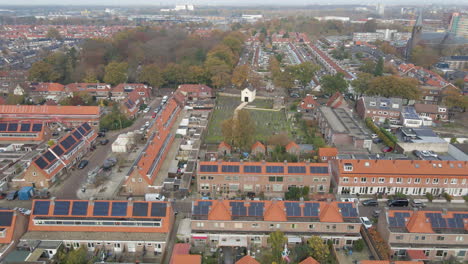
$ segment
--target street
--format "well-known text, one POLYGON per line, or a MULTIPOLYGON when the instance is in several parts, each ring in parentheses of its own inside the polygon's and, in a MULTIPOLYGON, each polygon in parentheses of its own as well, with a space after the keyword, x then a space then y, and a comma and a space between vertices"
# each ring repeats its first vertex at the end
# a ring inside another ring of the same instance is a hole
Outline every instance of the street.
POLYGON ((77 199, 77 192, 80 191, 82 185, 86 178, 89 171, 102 165, 105 159, 109 157, 112 152, 112 144, 120 134, 129 132, 130 131, 138 130, 144 123, 150 119, 154 109, 156 107, 161 103, 161 98, 157 97, 152 100, 149 105, 152 109, 147 113, 142 113, 142 116, 138 117, 130 127, 120 130, 107 132, 105 139, 109 140, 108 145, 100 145, 98 141, 105 138, 98 138, 96 144, 96 150, 89 152, 86 156, 82 157, 90 162, 85 168, 80 170, 76 168, 71 170, 68 175, 64 175, 59 181, 59 182, 50 189, 51 196, 63 199, 77 199))

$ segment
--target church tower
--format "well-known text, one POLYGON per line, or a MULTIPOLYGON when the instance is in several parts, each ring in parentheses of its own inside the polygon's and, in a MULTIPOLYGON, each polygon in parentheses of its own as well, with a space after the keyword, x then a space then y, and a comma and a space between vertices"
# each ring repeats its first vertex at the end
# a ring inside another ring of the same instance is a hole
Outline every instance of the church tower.
POLYGON ((421 40, 422 28, 423 26, 422 13, 420 13, 414 26, 413 26, 411 39, 408 42, 406 52, 406 59, 409 60, 411 56, 412 51, 417 45, 421 40))

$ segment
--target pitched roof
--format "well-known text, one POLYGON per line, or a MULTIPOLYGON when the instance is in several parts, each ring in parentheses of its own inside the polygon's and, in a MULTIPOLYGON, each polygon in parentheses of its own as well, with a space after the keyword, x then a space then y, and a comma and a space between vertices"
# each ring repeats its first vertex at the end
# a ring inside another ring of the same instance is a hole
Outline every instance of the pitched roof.
POLYGON ((218 150, 219 148, 223 148, 223 147, 228 149, 232 149, 232 147, 228 144, 223 141, 218 145, 218 150))
MULTIPOLYGON (((408 257, 413 260, 427 260, 429 259, 428 256, 426 256, 423 250, 406 250, 408 257)), ((422 261, 421 263, 423 263, 422 261)))
POLYGON ((288 163, 280 162, 237 162, 215 161, 200 161, 197 167, 197 174, 201 175, 204 174, 232 174, 234 173, 238 175, 249 174, 267 174, 272 175, 288 174, 289 167, 304 167, 304 172, 294 172, 295 175, 303 175, 320 174, 327 175, 329 174, 328 163, 320 163, 298 162, 292 162, 288 163), (223 170, 224 165, 231 166, 238 166, 240 170, 236 171, 231 171, 223 170), (209 171, 202 170, 201 168, 206 166, 213 166, 209 171), (253 171, 248 168, 250 166, 259 167, 258 170, 253 171), (269 169, 274 169, 274 171, 270 171, 269 169))
POLYGON ((178 90, 185 93, 199 93, 203 92, 207 93, 211 93, 212 90, 213 89, 206 85, 196 84, 184 84, 178 86, 178 90))
POLYGON ((226 220, 231 220, 231 214, 228 208, 225 204, 224 201, 214 201, 214 204, 211 209, 208 215, 208 220, 221 220, 219 221, 226 220))
MULTIPOLYGON (((438 105, 432 104, 422 104, 418 103, 413 105, 417 113, 431 113, 435 114, 442 113, 446 113, 444 112, 439 112, 440 107, 438 105)), ((442 108, 444 108, 443 106, 442 108)))
POLYGON ((283 204, 278 201, 272 201, 272 202, 269 207, 265 210, 264 217, 264 221, 287 221, 287 219, 285 211, 283 204))
POLYGON ((26 114, 39 115, 43 114, 56 115, 100 115, 100 106, 62 106, 40 105, 0 105, 0 114, 26 114))
POLYGON ((201 264, 202 262, 202 260, 201 255, 194 255, 186 254, 182 254, 180 255, 175 255, 172 260, 171 263, 174 264, 201 264))
POLYGON ((326 104, 326 106, 333 107, 331 108, 336 108, 340 107, 343 103, 343 102, 347 102, 344 99, 343 95, 339 92, 337 92, 332 96, 330 97, 326 104))
POLYGON ((64 88, 65 86, 59 83, 40 83, 32 85, 31 84, 32 90, 32 91, 41 92, 64 92, 65 90, 64 88))
POLYGON ((302 101, 300 105, 301 108, 306 109, 311 109, 315 107, 313 106, 317 106, 319 105, 315 99, 313 99, 313 95, 308 94, 302 101), (309 105, 313 105, 311 107, 307 106, 309 105))
POLYGON ((257 141, 252 145, 251 149, 253 150, 259 147, 263 149, 267 149, 266 148, 261 142, 257 141))
POLYGON ((321 264, 318 261, 313 258, 309 256, 310 257, 308 257, 302 261, 298 263, 301 264, 321 264))
POLYGON ((337 148, 333 148, 329 147, 331 148, 319 148, 318 155, 321 157, 333 157, 338 155, 338 150, 337 148))
POLYGON ((291 142, 287 144, 285 148, 287 149, 285 150, 289 150, 293 148, 297 148, 298 150, 299 146, 300 145, 298 145, 293 141, 291 141, 291 142))
POLYGON ((416 211, 407 223, 407 228, 409 232, 414 233, 435 233, 432 229, 431 224, 428 220, 424 212, 420 211, 416 211))
POLYGON ((260 262, 259 262, 252 257, 248 255, 245 256, 237 261, 237 262, 234 263, 236 264, 260 264, 260 262))
POLYGON ((321 222, 344 222, 342 216, 338 207, 336 203, 322 203, 320 209, 320 213, 319 217, 321 222))

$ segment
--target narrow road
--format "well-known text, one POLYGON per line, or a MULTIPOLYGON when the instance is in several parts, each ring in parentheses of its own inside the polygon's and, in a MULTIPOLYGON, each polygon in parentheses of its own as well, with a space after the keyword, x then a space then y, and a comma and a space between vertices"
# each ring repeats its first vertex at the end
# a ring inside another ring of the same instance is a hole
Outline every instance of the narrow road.
POLYGON ((52 187, 50 191, 52 196, 62 199, 78 199, 77 194, 86 178, 89 171, 103 164, 104 160, 112 153, 112 144, 120 134, 129 132, 130 131, 138 130, 146 121, 150 120, 152 114, 155 107, 161 103, 161 98, 154 98, 149 105, 151 107, 151 111, 143 115, 136 119, 132 126, 118 131, 110 131, 106 134, 106 138, 110 142, 106 145, 100 145, 99 140, 104 138, 98 138, 97 141, 95 150, 90 152, 82 158, 89 161, 89 163, 83 170, 75 169, 68 172, 68 175, 63 175, 58 184, 52 187))

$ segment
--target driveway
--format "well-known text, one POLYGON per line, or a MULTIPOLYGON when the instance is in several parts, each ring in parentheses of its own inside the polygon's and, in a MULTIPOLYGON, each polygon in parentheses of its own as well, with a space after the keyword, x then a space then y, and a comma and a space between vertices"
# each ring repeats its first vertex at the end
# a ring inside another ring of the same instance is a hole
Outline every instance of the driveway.
POLYGON ((154 98, 149 105, 151 107, 151 111, 143 115, 136 119, 132 126, 118 131, 110 131, 106 134, 106 138, 110 142, 106 145, 100 145, 98 141, 102 138, 98 138, 95 150, 88 153, 82 158, 89 161, 89 164, 83 169, 73 169, 61 178, 59 183, 52 187, 50 190, 52 196, 63 199, 78 199, 77 194, 86 178, 89 171, 97 167, 102 166, 104 160, 112 154, 112 143, 117 139, 118 135, 139 129, 144 123, 150 119, 153 112, 152 110, 161 103, 161 98, 154 98))

